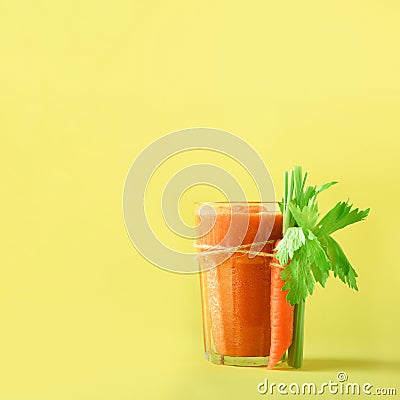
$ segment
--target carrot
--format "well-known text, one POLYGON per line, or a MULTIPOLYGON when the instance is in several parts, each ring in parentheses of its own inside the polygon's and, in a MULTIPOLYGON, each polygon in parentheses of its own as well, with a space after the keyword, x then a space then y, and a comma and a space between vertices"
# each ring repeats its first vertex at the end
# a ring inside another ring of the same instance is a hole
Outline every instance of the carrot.
MULTIPOLYGON (((287 291, 282 291, 283 284, 285 283, 281 280, 280 273, 282 269, 277 259, 273 256, 271 263, 271 291, 270 310, 271 332, 271 345, 267 369, 272 369, 278 362, 292 343, 293 327, 293 316, 294 308, 286 299, 287 291)), ((280 240, 275 243, 275 247, 276 247, 280 240)))

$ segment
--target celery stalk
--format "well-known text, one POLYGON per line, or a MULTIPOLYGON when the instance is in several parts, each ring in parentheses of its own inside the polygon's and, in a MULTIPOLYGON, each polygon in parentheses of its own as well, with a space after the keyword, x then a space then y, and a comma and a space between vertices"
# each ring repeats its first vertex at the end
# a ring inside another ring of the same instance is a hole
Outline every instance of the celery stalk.
MULTIPOLYGON (((304 320, 305 302, 304 300, 294 306, 293 334, 292 343, 288 351, 288 357, 287 361, 288 365, 294 368, 301 368, 303 359, 304 333, 304 320)), ((302 188, 296 186, 295 174, 295 168, 290 173, 290 183, 289 180, 288 172, 285 173, 284 187, 285 193, 284 203, 283 236, 289 227, 296 225, 292 218, 291 213, 288 207, 289 202, 292 201, 294 194, 299 193, 302 188)), ((305 182, 306 176, 304 176, 304 179, 300 179, 301 180, 303 187, 305 182)), ((301 169, 297 169, 296 173, 300 172, 300 178, 301 178, 301 169)))
POLYGON ((304 333, 304 322, 305 302, 303 299, 301 302, 295 305, 294 310, 293 333, 292 343, 288 351, 288 365, 294 368, 301 368, 303 360, 304 333))

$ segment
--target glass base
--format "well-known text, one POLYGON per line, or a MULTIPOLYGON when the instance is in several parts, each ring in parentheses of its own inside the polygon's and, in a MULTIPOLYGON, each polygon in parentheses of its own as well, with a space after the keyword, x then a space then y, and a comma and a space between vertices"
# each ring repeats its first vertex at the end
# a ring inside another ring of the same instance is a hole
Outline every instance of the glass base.
POLYGON ((268 362, 268 356, 248 357, 232 356, 222 355, 212 352, 205 352, 205 358, 209 361, 213 363, 218 365, 241 366, 267 366, 268 362))

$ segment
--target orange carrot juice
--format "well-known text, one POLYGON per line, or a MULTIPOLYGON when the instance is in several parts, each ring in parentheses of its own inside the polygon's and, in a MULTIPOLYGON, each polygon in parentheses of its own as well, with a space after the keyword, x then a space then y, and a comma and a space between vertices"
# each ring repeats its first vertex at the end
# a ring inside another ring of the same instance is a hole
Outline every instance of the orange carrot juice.
POLYGON ((198 237, 201 294, 202 298, 203 323, 206 358, 215 363, 233 365, 267 365, 271 342, 270 305, 271 287, 271 255, 275 246, 274 242, 282 237, 282 216, 276 203, 203 203, 212 208, 212 212, 203 211, 200 205, 195 215, 198 228, 198 237), (256 243, 259 246, 255 249, 250 246, 256 243))

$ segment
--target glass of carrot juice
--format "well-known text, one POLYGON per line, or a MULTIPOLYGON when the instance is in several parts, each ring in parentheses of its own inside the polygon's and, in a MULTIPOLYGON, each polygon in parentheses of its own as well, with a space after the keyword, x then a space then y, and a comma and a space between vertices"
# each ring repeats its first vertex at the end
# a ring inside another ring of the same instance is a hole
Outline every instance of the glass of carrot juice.
POLYGON ((282 237, 282 215, 277 202, 262 202, 246 203, 220 202, 216 203, 197 203, 195 213, 197 236, 196 244, 200 278, 205 356, 210 361, 216 364, 243 366, 258 366, 267 365, 271 344, 271 321, 270 312, 272 255, 276 241, 282 237))

